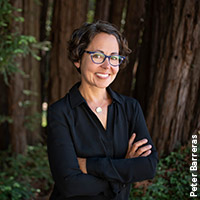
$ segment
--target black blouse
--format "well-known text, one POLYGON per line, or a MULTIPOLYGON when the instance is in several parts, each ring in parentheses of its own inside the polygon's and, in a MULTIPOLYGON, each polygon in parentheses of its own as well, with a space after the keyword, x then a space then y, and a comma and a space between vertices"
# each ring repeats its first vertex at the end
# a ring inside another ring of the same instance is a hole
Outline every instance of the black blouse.
POLYGON ((66 96, 50 106, 48 110, 48 137, 47 141, 49 161, 52 174, 55 183, 53 192, 50 199, 61 200, 67 199, 72 200, 108 200, 112 199, 119 200, 128 200, 131 183, 153 178, 155 174, 157 162, 157 153, 150 137, 140 105, 135 99, 121 95, 113 91, 108 86, 107 90, 112 99, 112 104, 108 105, 107 122, 107 128, 105 129, 98 118, 89 107, 87 103, 78 90, 80 83, 76 83, 66 96), (140 157, 129 159, 125 159, 129 139, 133 133, 136 133, 136 141, 146 138, 152 146, 152 153, 146 157, 140 157), (86 166, 88 174, 82 173, 79 167, 77 157, 87 158, 86 166))

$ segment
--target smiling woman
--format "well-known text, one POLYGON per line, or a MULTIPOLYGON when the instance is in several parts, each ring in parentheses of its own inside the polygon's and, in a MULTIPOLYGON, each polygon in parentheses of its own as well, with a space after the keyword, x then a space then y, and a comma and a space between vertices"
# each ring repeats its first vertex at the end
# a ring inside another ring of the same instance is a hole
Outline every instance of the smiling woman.
POLYGON ((98 92, 100 96, 98 98, 98 102, 96 98, 95 100, 97 104, 98 104, 103 101, 104 97, 106 100, 107 98, 107 94, 104 89, 109 86, 112 83, 116 76, 119 70, 119 63, 115 65, 116 66, 111 65, 110 59, 113 55, 118 56, 119 52, 119 46, 116 37, 112 35, 110 35, 106 33, 98 33, 92 40, 88 46, 85 52, 92 52, 91 56, 86 53, 84 53, 80 61, 75 63, 73 63, 77 66, 75 67, 80 68, 81 74, 81 82, 80 91, 83 96, 84 97, 89 100, 93 100, 93 91, 98 92), (101 98, 102 94, 105 94, 103 99, 101 98), (88 89, 90 89, 90 94, 88 90, 88 89), (102 93, 102 89, 104 92, 102 93))
POLYGON ((92 24, 85 24, 74 31, 68 45, 69 58, 81 74, 81 82, 74 85, 66 96, 50 106, 48 110, 48 152, 51 171, 55 182, 55 186, 50 199, 97 200, 108 200, 113 199, 124 200, 128 200, 130 188, 130 184, 137 181, 153 178, 156 170, 157 160, 157 154, 147 129, 140 105, 135 99, 121 95, 111 90, 109 86, 114 80, 120 68, 125 66, 128 60, 128 54, 131 52, 125 39, 117 29, 112 25, 106 22, 99 21, 92 24))

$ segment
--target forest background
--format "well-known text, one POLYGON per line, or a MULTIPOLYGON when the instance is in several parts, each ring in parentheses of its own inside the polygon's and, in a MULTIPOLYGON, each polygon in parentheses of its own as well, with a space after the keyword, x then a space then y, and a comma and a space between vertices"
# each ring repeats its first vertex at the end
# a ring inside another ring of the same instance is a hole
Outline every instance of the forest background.
POLYGON ((0 177, 0 199, 35 199, 47 198, 52 188, 52 181, 50 177, 46 152, 46 113, 48 105, 64 96, 75 82, 79 81, 79 76, 75 68, 67 58, 67 42, 73 30, 85 22, 92 22, 98 20, 105 20, 115 24, 127 39, 132 52, 129 58, 129 63, 126 69, 122 70, 111 87, 120 93, 136 98, 141 104, 151 136, 158 151, 161 161, 158 170, 158 175, 154 182, 150 181, 140 184, 136 184, 132 192, 132 196, 151 199, 187 199, 191 189, 190 185, 191 177, 189 170, 191 163, 191 149, 192 136, 196 135, 199 139, 200 128, 200 1, 196 0, 68 0, 0 0, 0 89, 1 93, 0 104, 0 166, 1 170, 0 177))

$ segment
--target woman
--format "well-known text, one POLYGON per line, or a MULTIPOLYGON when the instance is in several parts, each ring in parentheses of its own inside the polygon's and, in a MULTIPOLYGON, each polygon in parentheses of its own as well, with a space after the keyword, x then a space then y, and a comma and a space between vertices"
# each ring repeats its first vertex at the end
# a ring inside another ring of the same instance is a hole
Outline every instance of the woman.
POLYGON ((81 82, 75 84, 66 96, 50 106, 48 112, 48 141, 47 141, 50 166, 55 185, 50 199, 62 200, 66 199, 81 200, 85 199, 90 200, 108 200, 112 199, 123 200, 128 200, 131 183, 153 178, 155 174, 157 159, 157 154, 147 129, 141 108, 139 104, 135 99, 121 95, 111 90, 109 86, 114 80, 119 70, 127 61, 127 56, 130 52, 126 41, 118 30, 109 23, 99 21, 92 24, 85 24, 78 29, 74 31, 68 44, 69 57, 81 75, 81 82))

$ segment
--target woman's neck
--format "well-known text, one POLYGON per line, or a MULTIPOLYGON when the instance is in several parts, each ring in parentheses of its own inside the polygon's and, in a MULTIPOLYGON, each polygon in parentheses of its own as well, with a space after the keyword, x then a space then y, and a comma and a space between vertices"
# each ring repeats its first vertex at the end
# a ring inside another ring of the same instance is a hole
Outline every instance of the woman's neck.
POLYGON ((86 86, 82 84, 81 84, 79 88, 79 90, 81 94, 87 102, 92 102, 97 103, 110 99, 110 97, 108 93, 107 92, 106 88, 99 88, 90 86, 86 86))

